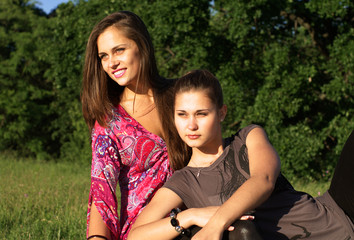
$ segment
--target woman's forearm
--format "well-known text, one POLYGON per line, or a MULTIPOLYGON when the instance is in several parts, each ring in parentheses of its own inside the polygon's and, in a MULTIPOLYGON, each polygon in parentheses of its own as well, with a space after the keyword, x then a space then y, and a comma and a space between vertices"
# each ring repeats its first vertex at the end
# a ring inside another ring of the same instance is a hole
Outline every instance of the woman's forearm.
POLYGON ((264 202, 271 194, 274 188, 278 176, 280 172, 280 162, 278 154, 270 143, 264 130, 258 127, 251 130, 247 136, 246 142, 249 164, 250 178, 243 183, 237 190, 218 210, 207 225, 214 225, 222 227, 224 230, 232 223, 242 215, 249 211, 254 209, 264 202))
POLYGON ((111 239, 111 235, 110 231, 104 222, 94 203, 93 202, 91 208, 90 217, 88 231, 88 237, 92 236, 93 235, 100 235, 106 237, 107 239, 111 239))
POLYGON ((219 208, 215 214, 210 220, 206 226, 214 225, 219 226, 221 230, 225 230, 236 220, 249 211, 253 210, 267 200, 271 194, 274 188, 274 183, 264 176, 254 176, 249 179, 219 208))
MULTIPOLYGON (((147 239, 162 240, 173 239, 179 235, 179 234, 175 229, 170 223, 171 219, 169 217, 152 222, 135 227, 132 228, 128 236, 128 240, 142 240, 147 239)), ((179 225, 186 229, 194 225, 192 209, 189 209, 178 213, 177 218, 179 225)))

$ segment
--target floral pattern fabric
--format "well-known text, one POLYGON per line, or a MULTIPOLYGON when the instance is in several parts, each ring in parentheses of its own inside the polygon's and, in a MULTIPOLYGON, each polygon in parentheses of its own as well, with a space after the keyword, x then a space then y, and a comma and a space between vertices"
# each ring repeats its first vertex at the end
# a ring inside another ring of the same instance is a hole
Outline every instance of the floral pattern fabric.
POLYGON ((148 131, 133 118, 119 105, 113 112, 113 118, 109 123, 107 128, 103 128, 96 122, 92 135, 92 154, 91 185, 88 208, 87 219, 87 227, 89 223, 91 205, 94 203, 106 224, 116 239, 126 239, 128 235, 129 231, 137 216, 150 200, 156 192, 172 174, 169 164, 166 144, 160 137, 148 131), (116 193, 116 187, 119 182, 121 195, 120 204, 120 218, 118 212, 118 203, 116 193))

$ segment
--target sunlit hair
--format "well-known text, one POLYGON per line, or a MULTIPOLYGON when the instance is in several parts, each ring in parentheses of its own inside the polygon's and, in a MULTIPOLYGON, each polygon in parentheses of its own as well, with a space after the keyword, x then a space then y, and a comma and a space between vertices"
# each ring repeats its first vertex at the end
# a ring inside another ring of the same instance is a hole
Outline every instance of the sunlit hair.
POLYGON ((83 73, 82 96, 83 117, 91 130, 96 119, 101 126, 106 126, 106 120, 110 118, 112 106, 116 105, 119 101, 119 97, 124 88, 120 86, 109 77, 104 70, 98 55, 97 38, 109 27, 115 27, 127 38, 134 41, 139 49, 140 59, 140 68, 138 74, 138 85, 144 84, 148 87, 152 87, 152 89, 159 89, 167 83, 159 76, 156 64, 153 45, 150 36, 146 27, 142 20, 134 13, 126 11, 120 11, 107 16, 98 23, 93 29, 88 40, 86 49, 85 62, 83 73))
POLYGON ((220 109, 223 105, 223 95, 221 86, 217 78, 213 74, 206 70, 192 70, 180 78, 177 82, 174 89, 174 102, 176 98, 176 95, 181 93, 188 92, 192 90, 201 90, 206 91, 207 95, 214 104, 220 109))
MULTIPOLYGON (((205 91, 207 95, 214 104, 220 109, 223 107, 223 98, 222 89, 220 84, 218 80, 213 74, 206 70, 192 70, 177 80, 174 89, 174 93, 173 108, 172 115, 174 112, 174 106, 176 97, 178 94, 196 90, 198 91, 200 90, 205 91)), ((168 142, 169 153, 173 154, 177 154, 182 145, 186 152, 185 155, 178 158, 170 158, 170 164, 176 169, 180 169, 188 165, 192 152, 191 148, 185 144, 178 134, 176 137, 168 142)))

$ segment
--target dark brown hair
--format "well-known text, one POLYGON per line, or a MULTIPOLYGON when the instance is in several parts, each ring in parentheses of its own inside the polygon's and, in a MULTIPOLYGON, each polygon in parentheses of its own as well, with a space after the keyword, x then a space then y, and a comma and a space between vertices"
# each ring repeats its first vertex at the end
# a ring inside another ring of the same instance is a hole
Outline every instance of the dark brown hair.
MULTIPOLYGON (((213 74, 206 70, 192 70, 180 78, 176 83, 174 89, 173 108, 172 115, 174 111, 174 106, 176 95, 182 93, 197 90, 201 90, 206 91, 207 95, 214 104, 220 109, 223 105, 223 95, 221 86, 217 78, 213 74)), ((187 165, 190 159, 191 155, 191 148, 186 145, 183 147, 187 150, 187 154, 179 158, 174 158, 170 159, 171 165, 176 167, 178 169, 182 168, 187 165), (182 157, 188 157, 186 159, 182 157)), ((171 154, 176 154, 181 146, 177 145, 184 141, 178 136, 174 140, 168 143, 168 149, 171 154)))
MULTIPOLYGON (((134 13, 127 11, 120 11, 109 15, 100 21, 93 29, 89 37, 86 48, 85 63, 83 71, 83 78, 81 96, 83 116, 91 132, 96 121, 105 128, 112 115, 112 108, 119 103, 119 99, 124 87, 120 86, 107 75, 102 66, 98 56, 97 39, 107 28, 113 26, 120 30, 127 38, 132 40, 137 44, 140 55, 140 69, 138 74, 139 84, 144 84, 152 88, 155 104, 162 124, 164 139, 167 143, 171 140, 179 136, 174 126, 173 115, 173 85, 175 81, 161 77, 158 72, 155 58, 153 45, 150 36, 146 27, 142 20, 134 13)), ((169 153, 169 159, 185 159, 186 149, 186 145, 180 142, 175 145, 176 154, 169 153)), ((173 163, 171 167, 175 168, 173 163)))
POLYGON ((202 90, 206 91, 208 96, 213 103, 220 109, 223 105, 223 95, 221 86, 217 78, 211 73, 207 70, 192 70, 180 78, 175 85, 174 90, 174 101, 177 94, 194 90, 202 90))

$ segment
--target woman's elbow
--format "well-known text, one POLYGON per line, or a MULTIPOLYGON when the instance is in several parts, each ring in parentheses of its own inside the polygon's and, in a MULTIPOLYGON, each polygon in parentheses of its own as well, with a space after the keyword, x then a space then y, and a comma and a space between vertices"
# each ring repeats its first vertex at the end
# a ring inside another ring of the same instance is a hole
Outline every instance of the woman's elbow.
POLYGON ((276 180, 274 179, 272 179, 268 177, 267 176, 264 182, 264 190, 266 191, 264 191, 268 198, 271 195, 275 188, 275 184, 276 180))
POLYGON ((260 190, 265 197, 269 197, 273 191, 275 187, 275 179, 267 175, 260 175, 256 176, 253 176, 253 177, 255 180, 259 190, 260 190))

